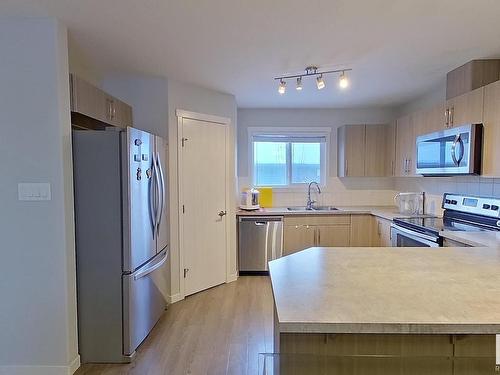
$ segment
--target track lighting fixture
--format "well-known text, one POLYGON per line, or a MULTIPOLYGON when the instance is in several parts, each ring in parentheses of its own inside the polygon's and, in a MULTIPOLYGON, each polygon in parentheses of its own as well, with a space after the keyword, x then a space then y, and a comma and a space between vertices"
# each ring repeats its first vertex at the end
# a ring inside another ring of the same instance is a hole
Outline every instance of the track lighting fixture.
POLYGON ((349 81, 344 71, 343 71, 339 78, 339 87, 342 89, 344 89, 348 87, 349 85, 349 81))
POLYGON ((303 89, 302 84, 302 77, 298 77, 297 79, 296 88, 297 91, 301 91, 303 89))
POLYGON ((321 75, 317 77, 316 80, 317 89, 320 90, 324 88, 325 87, 325 83, 323 79, 322 75, 321 75))
POLYGON ((324 75, 337 73, 341 73, 339 77, 339 86, 342 90, 349 86, 349 81, 347 76, 345 72, 353 70, 349 68, 340 70, 319 71, 317 66, 309 66, 305 68, 305 73, 303 74, 292 75, 276 77, 274 79, 279 81, 278 91, 280 95, 285 94, 286 88, 286 79, 296 79, 296 90, 299 91, 303 90, 302 81, 303 77, 315 76, 317 89, 320 90, 326 87, 325 79, 324 81, 323 76, 324 75))
POLYGON ((286 88, 286 82, 284 80, 280 80, 280 83, 278 89, 279 94, 281 95, 285 94, 286 88))

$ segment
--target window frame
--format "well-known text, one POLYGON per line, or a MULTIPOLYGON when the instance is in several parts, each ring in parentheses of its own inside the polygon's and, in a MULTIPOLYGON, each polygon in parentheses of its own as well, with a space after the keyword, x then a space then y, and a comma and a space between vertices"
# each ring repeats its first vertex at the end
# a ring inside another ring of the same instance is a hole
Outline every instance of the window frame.
POLYGON ((248 127, 248 165, 249 177, 251 185, 256 187, 265 186, 269 186, 276 190, 287 190, 296 189, 302 191, 304 187, 308 185, 307 183, 292 183, 292 156, 291 143, 287 144, 287 185, 256 185, 254 173, 254 137, 259 136, 277 135, 293 137, 324 137, 325 141, 322 147, 325 149, 320 151, 320 168, 321 168, 319 185, 323 187, 326 186, 329 173, 330 145, 331 128, 327 127, 248 127))

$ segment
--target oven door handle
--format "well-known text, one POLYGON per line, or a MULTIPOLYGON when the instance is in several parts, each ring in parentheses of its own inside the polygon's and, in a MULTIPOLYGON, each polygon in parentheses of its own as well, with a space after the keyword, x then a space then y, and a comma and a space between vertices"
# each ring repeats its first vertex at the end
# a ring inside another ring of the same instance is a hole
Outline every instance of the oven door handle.
POLYGON ((414 239, 422 239, 430 241, 437 244, 438 243, 436 237, 434 237, 418 232, 417 231, 418 235, 415 234, 415 232, 405 228, 399 226, 395 224, 392 224, 392 228, 396 229, 396 230, 401 232, 410 236, 414 239))

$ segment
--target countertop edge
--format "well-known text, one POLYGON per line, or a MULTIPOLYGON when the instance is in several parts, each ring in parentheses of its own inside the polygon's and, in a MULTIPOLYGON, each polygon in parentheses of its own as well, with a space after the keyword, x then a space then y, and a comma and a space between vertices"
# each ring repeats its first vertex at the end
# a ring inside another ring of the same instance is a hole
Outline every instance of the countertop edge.
POLYGON ((500 324, 493 323, 489 324, 480 323, 474 324, 446 323, 344 323, 311 323, 289 322, 278 322, 280 333, 310 333, 357 334, 498 334, 500 331, 500 324))

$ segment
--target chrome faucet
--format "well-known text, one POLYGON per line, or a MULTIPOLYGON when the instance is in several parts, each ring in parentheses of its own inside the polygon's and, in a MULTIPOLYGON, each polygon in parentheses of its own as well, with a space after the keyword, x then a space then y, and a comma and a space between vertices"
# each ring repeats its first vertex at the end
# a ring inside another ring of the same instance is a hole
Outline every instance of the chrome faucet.
POLYGON ((306 207, 307 210, 312 210, 313 208, 313 204, 317 201, 312 200, 311 197, 311 189, 312 185, 315 185, 319 194, 321 194, 321 190, 319 185, 317 182, 313 181, 309 183, 308 188, 308 195, 306 207))

